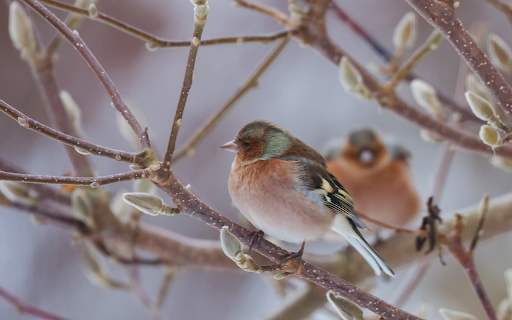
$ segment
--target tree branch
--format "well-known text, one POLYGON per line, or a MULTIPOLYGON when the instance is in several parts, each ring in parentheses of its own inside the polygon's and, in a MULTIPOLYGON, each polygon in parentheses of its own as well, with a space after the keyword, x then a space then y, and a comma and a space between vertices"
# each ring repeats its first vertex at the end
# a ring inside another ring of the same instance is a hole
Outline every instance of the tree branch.
POLYGON ((206 12, 203 12, 203 16, 199 17, 194 11, 194 26, 192 40, 190 46, 189 55, 182 88, 173 123, 167 149, 163 161, 163 168, 169 170, 171 163, 173 154, 175 149, 177 136, 182 123, 183 114, 190 89, 192 85, 194 69, 198 50, 201 43, 201 38, 208 15, 208 5, 202 5, 202 7, 206 7, 206 12))
POLYGON ((512 108, 512 89, 508 83, 493 65, 474 40, 463 27, 461 22, 456 16, 454 12, 454 8, 441 1, 427 0, 406 0, 419 14, 435 28, 440 31, 474 73, 482 82, 489 91, 497 103, 505 113, 509 119, 512 108))
MULTIPOLYGON (((331 8, 338 18, 348 25, 353 31, 369 44, 380 57, 386 62, 390 62, 393 58, 394 54, 389 51, 372 36, 359 24, 354 20, 333 0, 331 3, 331 8)), ((475 116, 468 108, 458 103, 435 86, 434 87, 443 106, 461 115, 461 120, 474 121, 472 122, 482 123, 482 121, 475 116)), ((409 82, 416 79, 424 79, 417 74, 411 72, 404 78, 409 82)))
POLYGON ((134 163, 137 155, 93 144, 83 140, 68 135, 54 129, 48 127, 30 118, 0 99, 0 111, 7 115, 25 128, 44 135, 52 139, 70 146, 81 149, 89 153, 125 162, 134 163))
POLYGON ((258 83, 258 80, 261 76, 275 60, 282 51, 291 38, 287 37, 280 41, 264 59, 256 69, 221 109, 218 110, 207 122, 202 125, 176 154, 174 157, 174 163, 192 153, 198 143, 206 137, 206 136, 237 102, 251 89, 256 87, 258 83))
POLYGON ((38 175, 25 174, 5 172, 6 171, 0 171, 0 181, 16 181, 25 183, 48 184, 62 184, 66 185, 89 186, 95 188, 104 185, 124 181, 143 179, 147 178, 150 173, 150 169, 140 169, 142 170, 131 171, 129 172, 97 177, 76 177, 60 176, 38 175))
POLYGON ((11 294, 4 289, 0 287, 0 296, 15 307, 20 314, 28 314, 41 319, 52 320, 65 320, 65 318, 61 317, 45 311, 29 304, 29 303, 23 301, 17 297, 11 294))
MULTIPOLYGON (((170 40, 158 37, 140 29, 119 20, 101 12, 98 12, 97 17, 90 18, 88 10, 83 8, 53 0, 40 0, 40 2, 52 7, 69 12, 106 24, 132 36, 144 41, 153 48, 187 47, 191 45, 191 42, 187 40, 182 41, 170 40)), ((263 36, 247 36, 229 37, 204 40, 201 42, 201 46, 223 44, 238 44, 250 42, 260 42, 265 44, 286 36, 289 31, 282 31, 274 34, 263 36)))
POLYGON ((42 5, 36 0, 21 0, 35 11, 44 19, 52 25, 57 31, 61 33, 80 54, 98 78, 108 93, 116 110, 120 113, 133 129, 139 139, 142 149, 150 149, 151 147, 148 135, 146 131, 140 124, 128 108, 122 99, 117 89, 112 81, 96 58, 86 45, 79 35, 68 28, 66 24, 56 17, 52 12, 42 5))

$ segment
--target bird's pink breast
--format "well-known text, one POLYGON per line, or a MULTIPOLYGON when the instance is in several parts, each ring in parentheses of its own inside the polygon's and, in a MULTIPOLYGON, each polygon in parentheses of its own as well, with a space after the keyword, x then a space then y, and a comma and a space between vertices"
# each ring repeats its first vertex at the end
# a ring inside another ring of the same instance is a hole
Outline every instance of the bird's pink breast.
POLYGON ((308 240, 315 240, 325 235, 329 231, 334 215, 332 211, 311 201, 304 192, 300 190, 297 172, 292 162, 273 159, 275 160, 261 160, 245 166, 240 166, 235 162, 233 166, 229 180, 229 190, 233 201, 242 214, 256 227, 266 233, 280 240, 297 243, 308 240))

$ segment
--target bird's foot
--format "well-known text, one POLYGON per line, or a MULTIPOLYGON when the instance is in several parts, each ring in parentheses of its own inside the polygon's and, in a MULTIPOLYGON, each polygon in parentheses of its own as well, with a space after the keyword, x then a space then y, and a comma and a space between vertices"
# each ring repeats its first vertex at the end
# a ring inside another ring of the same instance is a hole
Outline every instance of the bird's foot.
POLYGON ((265 233, 263 231, 259 230, 258 231, 254 231, 252 235, 249 247, 249 254, 250 254, 254 245, 255 245, 256 249, 260 244, 262 239, 263 239, 265 233))
POLYGON ((287 255, 283 256, 281 263, 284 263, 290 260, 301 260, 304 250, 305 245, 305 241, 304 241, 299 251, 297 252, 293 252, 287 255))
POLYGON ((283 279, 292 274, 296 274, 300 273, 302 268, 303 264, 302 256, 304 251, 305 242, 303 242, 301 248, 298 252, 293 252, 283 256, 279 264, 272 266, 268 266, 263 270, 272 272, 273 271, 282 271, 274 275, 274 277, 277 281, 283 279))

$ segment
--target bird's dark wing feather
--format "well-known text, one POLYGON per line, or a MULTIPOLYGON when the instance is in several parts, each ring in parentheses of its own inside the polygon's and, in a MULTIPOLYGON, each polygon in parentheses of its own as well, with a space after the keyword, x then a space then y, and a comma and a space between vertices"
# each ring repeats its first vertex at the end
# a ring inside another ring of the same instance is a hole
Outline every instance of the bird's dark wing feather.
POLYGON ((292 161, 297 161, 301 171, 302 181, 309 191, 315 191, 323 197, 325 207, 326 206, 335 212, 347 216, 357 227, 369 230, 357 215, 354 210, 354 201, 342 185, 324 166, 306 158, 294 157, 286 157, 279 160, 292 161))

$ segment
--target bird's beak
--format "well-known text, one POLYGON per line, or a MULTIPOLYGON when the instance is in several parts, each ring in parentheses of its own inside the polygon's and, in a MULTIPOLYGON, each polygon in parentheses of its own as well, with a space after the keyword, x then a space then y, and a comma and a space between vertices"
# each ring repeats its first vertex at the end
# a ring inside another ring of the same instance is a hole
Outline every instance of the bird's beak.
POLYGON ((240 149, 235 143, 235 140, 233 140, 219 147, 221 148, 221 149, 232 152, 237 153, 241 150, 240 149))

